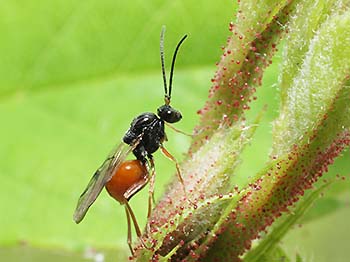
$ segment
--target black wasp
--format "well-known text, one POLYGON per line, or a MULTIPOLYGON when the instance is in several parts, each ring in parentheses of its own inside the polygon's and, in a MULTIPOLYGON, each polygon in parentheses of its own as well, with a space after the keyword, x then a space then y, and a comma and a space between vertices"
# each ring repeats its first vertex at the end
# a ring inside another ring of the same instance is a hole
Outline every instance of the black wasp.
POLYGON ((128 225, 128 244, 132 253, 131 240, 131 218, 135 227, 136 233, 141 243, 145 248, 145 244, 141 237, 141 232, 137 223, 136 218, 128 202, 130 198, 150 182, 148 206, 148 218, 151 214, 155 176, 155 168, 152 154, 160 148, 164 155, 176 163, 177 175, 181 183, 186 194, 185 188, 178 164, 174 157, 164 148, 163 142, 167 140, 164 127, 166 123, 175 123, 181 120, 182 116, 180 112, 170 106, 173 74, 177 53, 182 43, 186 39, 187 35, 182 38, 177 45, 172 60, 169 85, 168 91, 164 62, 164 40, 165 26, 163 26, 161 31, 160 42, 160 55, 165 94, 164 99, 164 105, 160 106, 157 111, 157 115, 149 112, 142 114, 134 118, 121 143, 109 154, 107 158, 100 167, 94 174, 87 187, 81 195, 78 202, 73 218, 76 223, 80 223, 83 219, 87 212, 102 190, 105 186, 110 195, 125 206, 128 225), (132 152, 137 159, 125 161, 126 157, 132 152))

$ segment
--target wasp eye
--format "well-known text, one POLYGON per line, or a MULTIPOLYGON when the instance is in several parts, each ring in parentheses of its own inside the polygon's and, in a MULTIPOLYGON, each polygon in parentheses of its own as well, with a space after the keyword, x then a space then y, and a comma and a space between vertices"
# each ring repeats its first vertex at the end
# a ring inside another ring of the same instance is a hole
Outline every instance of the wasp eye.
POLYGON ((164 121, 170 123, 174 123, 180 121, 182 118, 182 116, 180 112, 173 108, 169 105, 164 105, 160 107, 159 107, 157 111, 159 117, 164 121))

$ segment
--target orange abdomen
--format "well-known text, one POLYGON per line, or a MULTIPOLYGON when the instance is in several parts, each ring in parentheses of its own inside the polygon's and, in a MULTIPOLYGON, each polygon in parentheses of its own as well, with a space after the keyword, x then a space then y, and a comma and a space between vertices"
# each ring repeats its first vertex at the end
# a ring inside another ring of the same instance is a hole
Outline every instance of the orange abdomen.
POLYGON ((129 200, 130 198, 147 184, 148 180, 148 172, 146 166, 141 161, 137 160, 130 160, 123 162, 120 166, 115 172, 111 180, 106 183, 105 187, 108 192, 111 196, 122 204, 129 200))

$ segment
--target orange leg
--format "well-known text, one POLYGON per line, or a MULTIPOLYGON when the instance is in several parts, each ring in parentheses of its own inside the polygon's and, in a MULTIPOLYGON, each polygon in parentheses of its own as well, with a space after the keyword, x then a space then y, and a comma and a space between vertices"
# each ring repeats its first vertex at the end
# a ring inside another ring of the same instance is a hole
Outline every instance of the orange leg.
POLYGON ((174 130, 174 131, 190 137, 193 137, 193 135, 187 133, 174 127, 174 126, 166 122, 164 123, 170 128, 174 130))
POLYGON ((127 233, 127 242, 132 255, 133 256, 134 256, 134 252, 132 248, 132 241, 131 226, 130 215, 126 206, 125 205, 125 209, 127 220, 127 228, 128 226, 127 233))
MULTIPOLYGON (((151 171, 150 178, 149 194, 148 203, 148 210, 147 219, 149 220, 151 216, 152 206, 152 201, 153 203, 155 202, 154 197, 155 174, 156 176, 155 167, 154 161, 152 157, 149 158, 150 166, 150 173, 151 171)), ((150 225, 148 222, 147 226, 147 230, 149 233, 150 229, 150 225)))
POLYGON ((160 148, 163 154, 169 159, 174 162, 175 162, 176 167, 177 171, 177 176, 183 188, 184 193, 187 199, 188 199, 185 186, 183 179, 181 175, 180 168, 178 163, 174 156, 173 156, 165 149, 163 145, 161 145, 160 148))
MULTIPOLYGON (((142 234, 136 219, 136 217, 133 212, 128 202, 129 201, 125 201, 125 205, 127 214, 127 217, 130 216, 133 222, 137 237, 138 237, 142 246, 147 249, 151 249, 147 247, 143 239, 142 238, 142 234)), ((132 251, 131 242, 131 237, 130 238, 130 244, 129 246, 132 251)), ((129 245, 129 232, 128 234, 128 243, 129 245)), ((133 250, 132 253, 133 255, 133 250)), ((131 232, 130 234, 131 235, 131 232)))

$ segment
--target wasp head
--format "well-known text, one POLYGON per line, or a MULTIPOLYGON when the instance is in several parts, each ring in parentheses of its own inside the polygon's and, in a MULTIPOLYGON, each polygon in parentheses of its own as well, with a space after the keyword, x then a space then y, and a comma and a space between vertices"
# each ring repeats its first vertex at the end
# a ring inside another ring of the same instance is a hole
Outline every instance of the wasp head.
POLYGON ((166 104, 161 106, 157 109, 157 113, 160 118, 161 119, 166 122, 170 123, 174 123, 179 121, 183 118, 182 117, 181 113, 177 110, 173 108, 169 105, 166 104))

